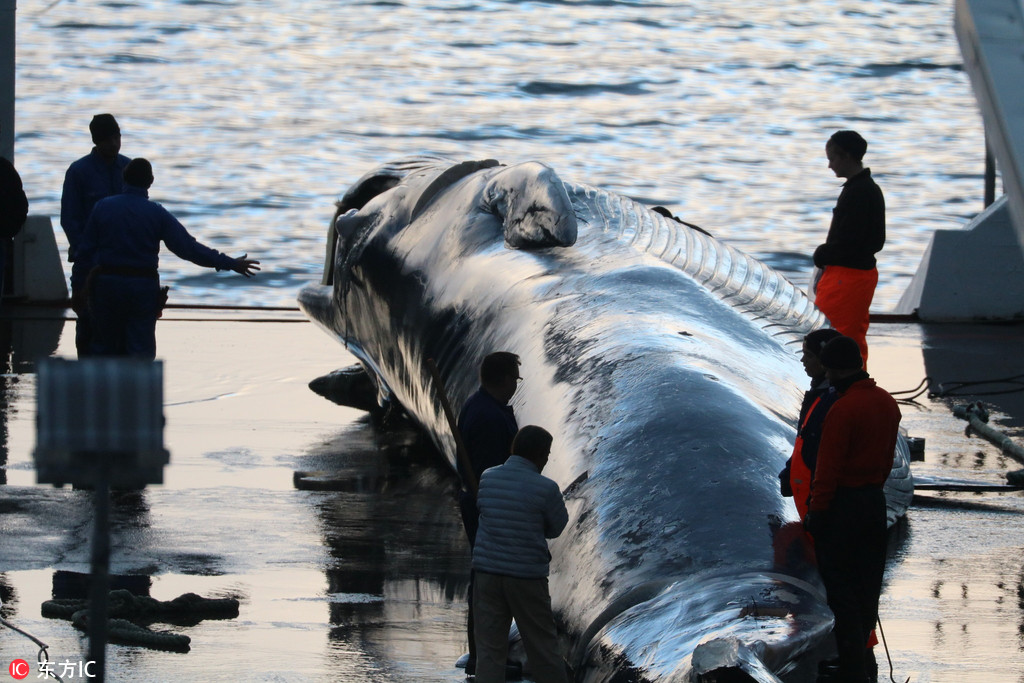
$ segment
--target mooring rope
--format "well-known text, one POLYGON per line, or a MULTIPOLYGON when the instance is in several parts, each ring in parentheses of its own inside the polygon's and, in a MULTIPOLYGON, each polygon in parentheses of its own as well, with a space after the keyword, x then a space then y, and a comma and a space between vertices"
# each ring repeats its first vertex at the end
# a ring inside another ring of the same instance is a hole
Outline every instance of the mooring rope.
MULTIPOLYGON (((153 649, 186 652, 190 649, 190 638, 184 635, 152 630, 133 622, 140 621, 150 623, 187 616, 197 620, 208 618, 233 618, 238 616, 239 602, 232 598, 205 598, 193 593, 184 594, 170 601, 160 601, 148 596, 138 596, 124 589, 110 592, 108 630, 111 641, 129 645, 138 645, 153 649)), ((43 602, 41 610, 43 617, 69 619, 75 627, 84 631, 88 631, 89 601, 84 599, 55 599, 43 602)))
POLYGON ((37 662, 40 672, 39 676, 52 678, 61 683, 63 683, 63 679, 52 671, 50 667, 44 667, 43 665, 49 662, 48 646, 34 635, 15 626, 2 617, 0 617, 0 624, 16 632, 29 639, 40 648, 37 655, 37 662))

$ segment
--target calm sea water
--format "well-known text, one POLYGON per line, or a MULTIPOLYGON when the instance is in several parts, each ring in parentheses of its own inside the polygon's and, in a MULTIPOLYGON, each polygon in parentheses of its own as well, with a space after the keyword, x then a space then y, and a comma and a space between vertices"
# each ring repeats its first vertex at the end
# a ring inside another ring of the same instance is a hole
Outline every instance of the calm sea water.
POLYGON ((16 156, 35 213, 57 217, 64 170, 92 147, 86 126, 95 112, 114 112, 122 125, 124 154, 150 158, 157 174, 151 196, 172 210, 201 241, 228 252, 261 258, 264 270, 254 282, 201 269, 167 255, 161 267, 177 302, 292 306, 299 287, 320 275, 325 227, 338 193, 378 162, 413 153, 438 153, 461 159, 542 160, 567 178, 672 207, 679 215, 804 282, 814 247, 823 240, 840 183, 825 166, 824 141, 837 128, 858 128, 870 143, 867 159, 887 195, 889 239, 880 261, 880 286, 873 309, 887 311, 898 301, 935 229, 960 227, 981 208, 984 143, 982 127, 952 28, 952 3, 947 0, 822 0, 698 2, 431 0, 348 2, 265 0, 122 0, 106 2, 22 0, 18 9, 16 156))

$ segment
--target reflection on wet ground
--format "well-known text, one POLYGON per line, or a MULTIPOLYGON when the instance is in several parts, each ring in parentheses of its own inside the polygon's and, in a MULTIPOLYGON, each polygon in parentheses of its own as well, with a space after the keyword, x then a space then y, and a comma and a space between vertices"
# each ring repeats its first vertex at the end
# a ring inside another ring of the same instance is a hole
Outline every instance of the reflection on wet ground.
MULTIPOLYGON (((353 360, 311 325, 287 316, 272 323, 162 321, 157 344, 165 361, 165 438, 172 457, 162 485, 115 497, 112 508, 112 572, 130 589, 165 601, 187 592, 240 600, 238 618, 154 626, 193 639, 187 655, 113 645, 108 648, 108 680, 399 681, 460 681, 454 662, 464 651, 464 615, 469 557, 453 497, 454 479, 411 429, 381 433, 360 413, 334 405, 310 392, 306 383, 353 360)), ((922 492, 893 539, 881 614, 898 681, 1024 681, 1024 498, 1020 492, 978 494, 922 492)), ((73 344, 61 321, 2 321, 0 327, 7 365, 0 388, 0 482, 0 594, 3 617, 48 643, 51 662, 83 661, 88 643, 68 622, 41 617, 42 601, 81 590, 82 573, 88 572, 91 507, 88 492, 35 485, 31 453, 34 442, 34 357, 54 353, 73 357, 73 344)), ((1021 327, 876 325, 872 329, 872 372, 889 391, 910 389, 927 374, 936 383, 1004 378, 1024 371, 1019 356, 1021 327)), ((980 439, 963 437, 964 423, 951 415, 952 403, 969 399, 923 397, 902 405, 907 432, 926 439, 925 460, 913 464, 919 476, 1000 483, 1006 471, 1020 466, 980 439)), ((978 397, 992 406, 993 422, 1019 440, 1024 412, 1020 393, 978 397)), ((0 630, 0 654, 34 661, 36 648, 12 631, 0 630)), ((787 683, 810 681, 805 667, 786 678, 787 683)))
MULTIPOLYGON (((166 440, 172 455, 163 486, 114 496, 111 513, 113 583, 164 601, 190 591, 206 597, 232 597, 242 602, 238 618, 177 626, 158 624, 153 628, 191 636, 191 649, 186 655, 114 645, 108 647, 108 680, 291 680, 442 681, 459 678, 453 665, 464 649, 464 604, 469 560, 453 497, 453 478, 436 453, 418 442, 418 434, 406 426, 382 434, 357 412, 338 408, 310 392, 305 384, 322 372, 353 362, 308 324, 189 323, 162 322, 158 340, 165 363, 166 440)), ((0 493, 0 587, 4 617, 48 643, 51 662, 82 661, 88 644, 67 621, 41 618, 40 605, 52 597, 73 597, 89 567, 91 504, 88 492, 34 485, 34 378, 30 351, 8 352, 9 370, 4 376, 5 486, 0 493)), ((37 649, 19 635, 0 629, 0 652, 33 662, 37 649)), ((57 327, 45 352, 73 356, 70 340, 57 327)))

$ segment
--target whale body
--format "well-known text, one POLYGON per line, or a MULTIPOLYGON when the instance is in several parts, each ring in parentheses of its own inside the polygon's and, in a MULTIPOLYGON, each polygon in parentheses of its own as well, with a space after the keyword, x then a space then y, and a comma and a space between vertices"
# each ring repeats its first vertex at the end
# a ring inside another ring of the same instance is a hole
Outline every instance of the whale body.
MULTIPOLYGON (((778 474, 792 450, 795 420, 806 378, 797 359, 803 335, 827 322, 800 290, 766 266, 709 236, 618 195, 561 179, 549 166, 536 162, 507 166, 492 160, 461 162, 421 156, 378 167, 356 182, 342 198, 329 232, 324 280, 299 292, 303 312, 351 350, 372 378, 381 404, 398 404, 425 429, 454 465, 455 445, 426 364, 435 359, 453 406, 459 406, 477 387, 482 356, 499 349, 520 354, 524 378, 512 402, 520 425, 539 424, 555 436, 545 471, 563 490, 571 520, 561 536, 551 541, 550 591, 567 658, 577 681, 694 681, 735 680, 776 682, 829 633, 833 621, 794 504, 779 492, 778 474)), ((903 442, 887 489, 891 520, 905 512, 912 491, 903 442)))

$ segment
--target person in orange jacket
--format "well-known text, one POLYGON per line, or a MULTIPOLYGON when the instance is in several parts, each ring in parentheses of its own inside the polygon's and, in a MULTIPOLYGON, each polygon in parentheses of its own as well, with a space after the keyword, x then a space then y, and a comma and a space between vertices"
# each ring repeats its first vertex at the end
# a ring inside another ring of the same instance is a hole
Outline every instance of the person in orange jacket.
POLYGON ((837 177, 846 179, 835 207, 825 243, 818 246, 813 254, 814 266, 823 270, 813 288, 817 307, 826 315, 834 328, 857 341, 864 364, 868 357, 866 338, 869 322, 869 309, 878 279, 876 255, 883 248, 885 240, 885 205, 883 193, 871 176, 871 170, 862 164, 868 143, 854 130, 841 130, 832 135, 826 145, 827 164, 837 177))
POLYGON ((884 571, 887 541, 886 503, 883 486, 892 468, 901 414, 896 401, 866 373, 856 340, 843 336, 828 342, 822 350, 820 360, 827 370, 827 378, 840 396, 825 415, 805 526, 813 537, 818 565, 835 619, 834 633, 839 660, 833 677, 819 678, 847 683, 864 683, 869 680, 869 668, 875 661, 867 642, 878 618, 878 603, 884 571))
POLYGON ((792 455, 779 475, 781 492, 784 496, 793 497, 801 520, 806 519, 813 475, 816 464, 818 447, 825 416, 837 397, 828 381, 825 368, 820 361, 821 350, 831 340, 842 335, 834 329, 824 328, 812 332, 805 336, 802 347, 801 361, 808 376, 811 380, 811 386, 804 394, 797 425, 797 432, 792 455))

